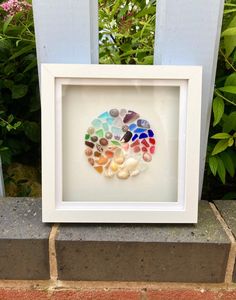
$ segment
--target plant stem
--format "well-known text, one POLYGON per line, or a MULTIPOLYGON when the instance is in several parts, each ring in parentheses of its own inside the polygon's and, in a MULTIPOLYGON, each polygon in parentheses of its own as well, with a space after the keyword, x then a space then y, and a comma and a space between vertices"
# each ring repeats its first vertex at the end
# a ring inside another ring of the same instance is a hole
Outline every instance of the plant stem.
POLYGON ((235 73, 236 71, 236 69, 228 59, 222 50, 221 48, 220 51, 220 52, 224 58, 227 64, 229 64, 229 65, 234 71, 235 73))
POLYGON ((227 102, 235 106, 236 106, 236 102, 235 104, 233 101, 231 101, 222 95, 216 90, 218 89, 215 89, 215 94, 227 102))

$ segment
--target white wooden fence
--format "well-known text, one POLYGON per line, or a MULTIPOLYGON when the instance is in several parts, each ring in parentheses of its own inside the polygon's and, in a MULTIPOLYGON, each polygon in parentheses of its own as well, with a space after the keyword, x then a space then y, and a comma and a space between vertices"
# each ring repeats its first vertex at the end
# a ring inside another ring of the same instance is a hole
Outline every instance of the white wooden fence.
MULTIPOLYGON (((158 0, 156 19, 155 56, 154 60, 156 64, 179 65, 203 65, 203 94, 202 117, 201 146, 200 185, 200 192, 202 188, 209 124, 217 58, 223 10, 224 0, 158 0)), ((33 0, 33 6, 37 47, 38 64, 45 63, 98 63, 98 0, 33 0)))

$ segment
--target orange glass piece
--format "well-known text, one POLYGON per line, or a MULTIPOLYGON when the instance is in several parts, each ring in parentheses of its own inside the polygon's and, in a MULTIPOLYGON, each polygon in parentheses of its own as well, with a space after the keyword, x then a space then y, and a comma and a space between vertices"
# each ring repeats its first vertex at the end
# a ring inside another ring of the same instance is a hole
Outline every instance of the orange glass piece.
POLYGON ((97 172, 101 174, 103 171, 103 167, 101 166, 96 166, 98 167, 94 167, 97 172))

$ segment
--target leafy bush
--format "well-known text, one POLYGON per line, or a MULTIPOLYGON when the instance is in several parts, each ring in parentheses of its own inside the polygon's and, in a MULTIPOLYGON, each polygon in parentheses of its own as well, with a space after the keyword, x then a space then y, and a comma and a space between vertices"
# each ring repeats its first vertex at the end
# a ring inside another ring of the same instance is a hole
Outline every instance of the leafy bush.
MULTIPOLYGON (((13 161, 38 165, 40 161, 40 108, 37 67, 35 48, 35 42, 31 2, 23 0, 9 0, 0 9, 0 153, 4 164, 9 164, 13 161)), ((236 175, 236 153, 235 149, 236 141, 236 5, 235 0, 226 1, 215 88, 213 104, 213 110, 206 165, 204 191, 204 198, 236 198, 236 175)), ((153 64, 156 0, 132 0, 128 1, 118 0, 99 0, 99 38, 100 64, 153 64)))
POLYGON ((155 31, 155 21, 156 1, 152 0, 148 1, 144 0, 139 1, 107 0, 99 0, 99 30, 100 52, 100 63, 105 64, 153 64, 154 37, 155 31))
POLYGON ((19 161, 32 164, 38 164, 40 160, 40 107, 38 83, 37 66, 34 30, 31 3, 24 1, 10 0, 1 4, 0 15, 1 15, 0 22, 0 153, 4 164, 9 164, 13 161, 19 161))
POLYGON ((221 196, 225 198, 236 198, 236 184, 235 180, 236 160, 236 4, 229 2, 225 3, 224 17, 221 38, 217 72, 214 95, 213 106, 213 112, 212 121, 210 129, 210 136, 208 146, 208 151, 205 180, 207 183, 207 188, 213 198, 221 196), (210 172, 211 173, 219 178, 222 184, 217 180, 212 179, 210 172))

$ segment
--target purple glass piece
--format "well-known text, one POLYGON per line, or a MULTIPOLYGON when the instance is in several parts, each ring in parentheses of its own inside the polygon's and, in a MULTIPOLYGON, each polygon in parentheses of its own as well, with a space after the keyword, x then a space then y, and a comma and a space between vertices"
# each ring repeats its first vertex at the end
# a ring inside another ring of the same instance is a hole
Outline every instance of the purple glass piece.
POLYGON ((132 136, 132 141, 134 141, 138 138, 138 134, 134 134, 133 138, 132 136))
POLYGON ((141 133, 139 137, 139 139, 143 139, 148 137, 149 136, 145 133, 141 133))
POLYGON ((132 132, 129 131, 128 130, 122 138, 121 141, 128 142, 129 142, 129 141, 132 137, 132 132))
POLYGON ((129 110, 127 114, 125 116, 123 120, 124 123, 129 123, 134 121, 139 118, 139 114, 135 113, 137 112, 131 111, 129 110))
POLYGON ((149 129, 150 127, 150 126, 149 122, 143 119, 139 119, 137 122, 137 125, 142 128, 146 128, 149 129))
POLYGON ((150 137, 154 137, 154 133, 150 128, 148 131, 148 136, 150 137))

